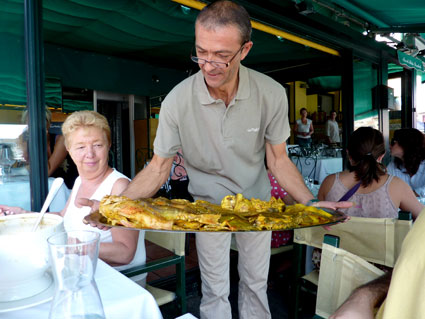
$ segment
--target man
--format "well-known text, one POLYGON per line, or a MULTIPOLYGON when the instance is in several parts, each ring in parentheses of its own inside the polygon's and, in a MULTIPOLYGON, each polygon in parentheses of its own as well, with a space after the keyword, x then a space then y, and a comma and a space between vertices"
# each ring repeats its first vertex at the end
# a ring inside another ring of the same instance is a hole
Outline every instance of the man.
POLYGON ((336 119, 337 114, 336 111, 331 111, 330 115, 330 119, 326 122, 326 132, 327 140, 328 144, 339 144, 340 142, 340 133, 338 123, 336 119))
POLYGON ((404 240, 401 251, 396 264, 392 273, 386 273, 381 277, 367 284, 356 289, 340 308, 329 318, 334 319, 370 319, 375 318, 374 313, 375 307, 380 307, 378 312, 376 318, 392 319, 407 318, 425 318, 425 303, 423 302, 425 269, 425 256, 423 243, 425 239, 425 209, 423 209, 416 220, 413 227, 404 240))
MULTIPOLYGON (((281 186, 299 202, 307 204, 313 197, 306 187, 300 174, 286 153, 286 140, 289 136, 288 107, 285 89, 271 78, 242 66, 240 62, 246 57, 253 45, 250 39, 251 27, 249 15, 243 7, 229 1, 219 1, 206 6, 197 17, 195 28, 196 40, 192 60, 199 65, 200 71, 176 86, 162 103, 158 128, 154 146, 154 155, 148 166, 135 177, 123 195, 133 198, 152 197, 168 178, 175 154, 181 147, 185 160, 185 165, 190 180, 189 191, 195 200, 206 200, 218 204, 224 196, 241 192, 246 198, 270 199, 270 185, 264 163, 264 157, 266 152, 268 167, 281 186)), ((270 254, 271 232, 236 233, 239 256, 238 268, 240 277, 239 292, 239 318, 271 318, 266 293, 270 254)), ((231 237, 229 233, 197 233, 196 242, 202 282, 201 318, 232 318, 229 300, 229 253, 231 237)), ((329 207, 337 207, 337 203, 328 203, 329 207)), ((339 202, 338 207, 344 207, 339 202)))

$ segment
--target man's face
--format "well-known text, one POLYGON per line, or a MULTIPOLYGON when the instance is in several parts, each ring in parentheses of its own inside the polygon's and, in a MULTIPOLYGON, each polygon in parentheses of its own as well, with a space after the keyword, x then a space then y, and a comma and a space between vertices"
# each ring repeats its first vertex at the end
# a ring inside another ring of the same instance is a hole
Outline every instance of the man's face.
POLYGON ((240 61, 244 59, 252 46, 252 42, 247 42, 241 50, 242 43, 240 33, 236 26, 231 26, 217 27, 213 29, 208 29, 197 22, 195 29, 196 42, 195 44, 196 54, 198 58, 202 58, 211 61, 223 62, 227 63, 231 60, 229 66, 222 68, 214 67, 211 63, 199 64, 201 70, 208 86, 215 89, 223 89, 234 84, 237 79, 240 61))
POLYGON ((331 119, 334 120, 336 119, 336 112, 332 112, 331 115, 331 119))

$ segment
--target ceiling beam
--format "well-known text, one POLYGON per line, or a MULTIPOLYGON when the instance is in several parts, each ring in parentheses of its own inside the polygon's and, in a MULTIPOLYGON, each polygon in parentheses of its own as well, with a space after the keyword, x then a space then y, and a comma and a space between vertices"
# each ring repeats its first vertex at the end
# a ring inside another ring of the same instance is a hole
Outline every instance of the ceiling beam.
POLYGON ((369 30, 374 33, 425 33, 425 23, 420 23, 422 24, 411 24, 407 25, 391 26, 384 28, 375 28, 373 27, 369 30))
MULTIPOLYGON (((341 56, 337 50, 327 47, 323 45, 284 31, 271 25, 267 24, 251 19, 251 23, 253 28, 261 31, 267 33, 280 37, 293 42, 310 47, 329 54, 337 56, 341 56)), ((183 5, 200 10, 208 4, 195 0, 171 0, 183 5)))
POLYGON ((348 11, 353 14, 379 27, 385 28, 389 27, 389 25, 376 17, 350 2, 346 0, 332 0, 331 2, 340 6, 348 11))

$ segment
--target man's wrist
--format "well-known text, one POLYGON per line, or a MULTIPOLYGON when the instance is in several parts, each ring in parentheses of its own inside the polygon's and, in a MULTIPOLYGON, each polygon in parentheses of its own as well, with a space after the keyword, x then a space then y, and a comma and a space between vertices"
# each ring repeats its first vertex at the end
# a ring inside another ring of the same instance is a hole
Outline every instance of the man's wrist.
POLYGON ((306 206, 316 206, 315 204, 319 202, 321 200, 315 199, 310 199, 306 204, 306 206))

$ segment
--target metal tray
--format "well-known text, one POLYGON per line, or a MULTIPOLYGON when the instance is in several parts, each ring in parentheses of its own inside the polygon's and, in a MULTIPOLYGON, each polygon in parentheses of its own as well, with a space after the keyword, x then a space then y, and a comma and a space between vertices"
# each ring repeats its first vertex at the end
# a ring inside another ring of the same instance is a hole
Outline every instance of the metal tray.
MULTIPOLYGON (((160 229, 142 228, 124 227, 126 226, 117 225, 113 226, 113 225, 107 223, 106 218, 101 215, 98 211, 96 211, 84 217, 83 221, 87 224, 90 224, 98 226, 104 226, 114 228, 116 227, 126 229, 132 229, 153 231, 160 232, 173 232, 196 233, 206 233, 204 232, 213 233, 221 233, 244 232, 259 232, 270 231, 272 230, 242 230, 238 231, 222 230, 215 231, 209 230, 166 230, 160 229)), ((302 226, 293 228, 275 229, 273 231, 280 231, 311 227, 330 225, 340 223, 346 220, 347 216, 340 211, 334 211, 324 208, 320 208, 333 215, 334 215, 335 219, 334 221, 321 224, 310 225, 306 226, 302 226)))

